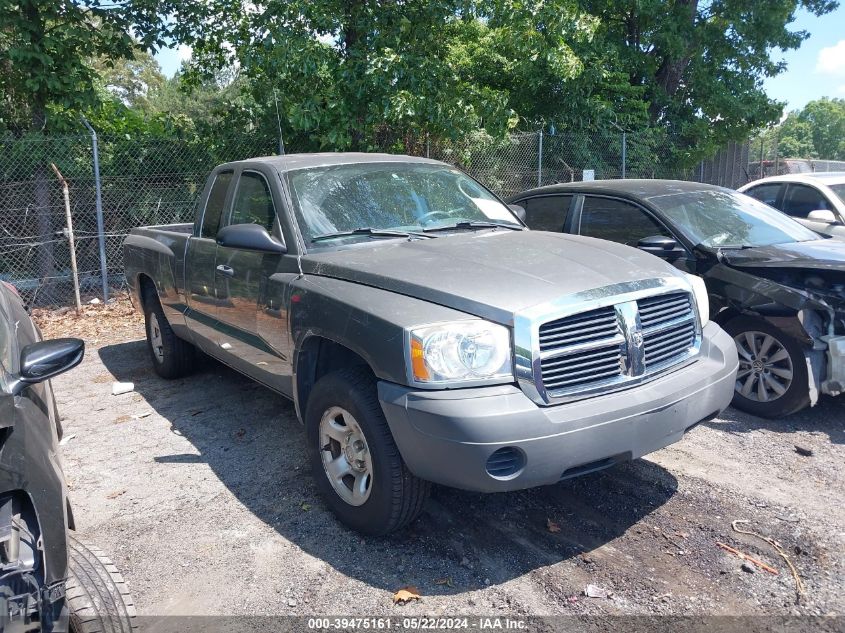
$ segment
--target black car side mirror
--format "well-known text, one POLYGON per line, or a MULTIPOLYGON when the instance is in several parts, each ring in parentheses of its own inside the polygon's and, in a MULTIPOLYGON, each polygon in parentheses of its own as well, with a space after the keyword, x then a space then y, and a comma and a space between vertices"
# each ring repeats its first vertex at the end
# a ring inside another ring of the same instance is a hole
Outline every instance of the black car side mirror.
POLYGON ((26 346, 21 350, 20 359, 20 371, 18 375, 13 377, 10 385, 12 394, 16 395, 29 385, 42 382, 67 371, 78 365, 84 357, 84 341, 74 338, 60 338, 34 343, 26 346))
POLYGON ((677 254, 677 241, 671 237, 661 236, 658 235, 644 238, 638 241, 637 247, 642 250, 651 254, 664 257, 677 254))
POLYGON ((216 240, 219 245, 225 247, 249 250, 281 255, 287 252, 286 246, 280 241, 269 233, 264 227, 256 224, 236 224, 224 227, 218 232, 216 240))
POLYGON ((511 211, 515 214, 518 219, 524 223, 526 219, 526 212, 523 206, 513 204, 509 204, 508 206, 511 211))

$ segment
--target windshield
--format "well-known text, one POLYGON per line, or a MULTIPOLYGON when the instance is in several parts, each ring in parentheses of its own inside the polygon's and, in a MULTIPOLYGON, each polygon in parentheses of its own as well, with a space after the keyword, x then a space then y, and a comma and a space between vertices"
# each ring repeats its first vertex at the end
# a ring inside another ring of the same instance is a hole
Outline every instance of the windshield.
POLYGON ((339 236, 348 239, 363 239, 379 231, 413 232, 454 225, 461 222, 490 222, 521 226, 511 211, 478 183, 457 169, 435 164, 385 162, 342 165, 292 171, 287 176, 295 204, 297 218, 306 241, 334 234, 372 228, 370 234, 362 232, 339 236))
POLYGON ((755 199, 743 194, 727 190, 707 190, 694 192, 669 194, 652 197, 648 199, 695 244, 710 247, 753 247, 821 239, 818 235, 782 213, 755 199))
POLYGON ((845 183, 840 183, 842 184, 837 184, 829 185, 829 187, 844 204, 845 202, 845 183))

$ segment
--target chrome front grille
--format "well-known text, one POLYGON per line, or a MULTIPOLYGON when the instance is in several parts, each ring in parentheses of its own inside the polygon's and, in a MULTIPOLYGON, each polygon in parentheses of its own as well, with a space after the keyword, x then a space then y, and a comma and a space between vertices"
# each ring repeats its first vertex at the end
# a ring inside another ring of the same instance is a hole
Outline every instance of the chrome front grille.
POLYGON ((515 322, 516 364, 518 380, 527 394, 541 404, 553 404, 632 386, 691 360, 699 351, 701 333, 692 296, 686 283, 676 277, 617 285, 592 291, 596 296, 572 296, 554 305, 535 308, 537 314, 517 315, 515 322))

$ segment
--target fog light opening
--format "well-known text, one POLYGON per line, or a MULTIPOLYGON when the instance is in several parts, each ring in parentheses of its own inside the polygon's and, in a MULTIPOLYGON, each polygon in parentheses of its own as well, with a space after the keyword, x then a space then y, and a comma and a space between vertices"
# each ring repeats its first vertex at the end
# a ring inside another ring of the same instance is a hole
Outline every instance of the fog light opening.
POLYGON ((488 474, 495 479, 504 480, 512 479, 518 476, 524 468, 526 463, 526 457, 524 452, 520 449, 516 447, 503 447, 491 454, 486 463, 486 469, 488 474))

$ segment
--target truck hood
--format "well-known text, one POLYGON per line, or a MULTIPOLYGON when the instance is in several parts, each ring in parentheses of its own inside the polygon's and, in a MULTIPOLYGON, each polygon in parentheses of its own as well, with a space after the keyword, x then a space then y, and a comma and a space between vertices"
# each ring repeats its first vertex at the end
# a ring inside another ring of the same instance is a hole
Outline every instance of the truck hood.
POLYGON ((433 239, 376 241, 350 248, 309 254, 302 258, 302 272, 360 283, 435 303, 504 324, 511 324, 514 314, 533 306, 565 296, 612 284, 681 275, 675 268, 659 259, 633 248, 598 239, 547 232, 498 230, 445 235, 433 239))
POLYGON ((845 271, 845 242, 833 239, 823 239, 801 242, 797 242, 736 250, 723 250, 723 260, 731 266, 745 268, 773 267, 778 268, 798 268, 810 270, 828 270, 845 271))

